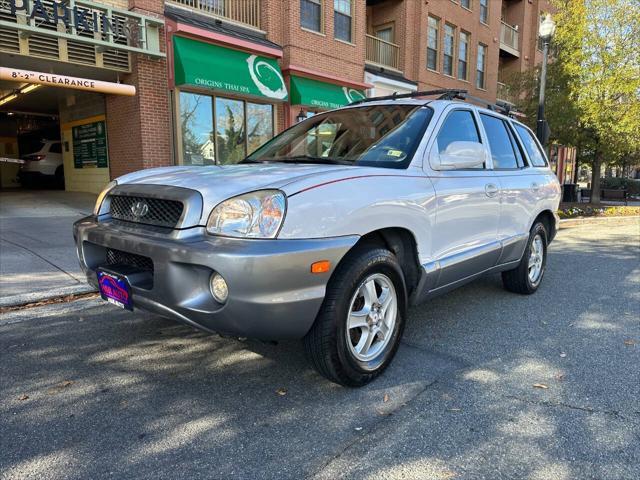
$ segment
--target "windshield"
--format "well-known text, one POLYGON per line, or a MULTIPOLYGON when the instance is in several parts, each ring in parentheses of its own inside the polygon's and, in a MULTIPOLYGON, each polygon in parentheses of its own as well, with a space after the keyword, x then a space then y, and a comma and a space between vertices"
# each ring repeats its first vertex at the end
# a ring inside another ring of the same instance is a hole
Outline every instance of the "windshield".
POLYGON ((418 105, 378 105, 345 109, 316 115, 298 124, 272 139, 245 159, 244 163, 265 162, 320 163, 370 166, 389 168, 407 168, 433 114, 433 109, 418 105))

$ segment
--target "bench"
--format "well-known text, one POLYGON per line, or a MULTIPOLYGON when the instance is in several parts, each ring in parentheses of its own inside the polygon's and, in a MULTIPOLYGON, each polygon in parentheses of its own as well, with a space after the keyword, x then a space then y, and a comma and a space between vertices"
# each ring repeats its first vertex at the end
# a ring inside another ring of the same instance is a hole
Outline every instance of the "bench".
MULTIPOLYGON (((627 190, 611 189, 601 189, 600 200, 619 200, 623 201, 627 206, 628 194, 627 190)), ((592 190, 583 188, 579 191, 581 191, 581 202, 587 201, 591 201, 592 190)))
POLYGON ((627 190, 609 189, 601 189, 601 199, 612 200, 619 200, 624 201, 624 204, 627 205, 627 190))

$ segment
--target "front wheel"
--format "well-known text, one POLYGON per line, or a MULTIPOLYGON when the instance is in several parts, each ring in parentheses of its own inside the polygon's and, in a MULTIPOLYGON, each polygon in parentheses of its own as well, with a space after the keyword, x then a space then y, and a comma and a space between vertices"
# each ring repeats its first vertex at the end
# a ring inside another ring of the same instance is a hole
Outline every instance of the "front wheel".
POLYGON ((524 294, 532 294, 537 290, 542 280, 546 267, 548 239, 546 229, 543 223, 537 221, 531 229, 528 242, 519 265, 515 269, 508 271, 502 273, 503 284, 506 289, 512 292, 524 294))
POLYGON ((397 349, 404 326, 406 311, 406 290, 403 273, 394 254, 385 249, 376 247, 362 247, 349 254, 338 267, 328 285, 325 300, 313 326, 304 339, 305 348, 312 364, 318 372, 333 382, 346 386, 362 386, 374 379, 389 365, 397 349))

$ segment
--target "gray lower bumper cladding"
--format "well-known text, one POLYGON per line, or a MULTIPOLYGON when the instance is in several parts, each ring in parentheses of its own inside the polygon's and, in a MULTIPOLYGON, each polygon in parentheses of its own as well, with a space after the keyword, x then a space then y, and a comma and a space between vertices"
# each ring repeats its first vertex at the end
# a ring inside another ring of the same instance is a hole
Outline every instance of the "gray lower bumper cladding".
POLYGON ((162 315, 210 332, 269 340, 303 337, 313 323, 324 298, 326 285, 331 274, 341 259, 358 240, 357 236, 340 237, 324 239, 284 240, 256 240, 225 238, 208 235, 201 226, 179 232, 164 232, 129 226, 110 220, 98 221, 93 217, 87 217, 74 223, 74 231, 80 263, 90 283, 97 286, 96 270, 101 267, 117 270, 120 263, 133 264, 138 270, 128 269, 134 307, 162 315), (210 277, 216 271, 227 281, 229 296, 225 304, 217 303, 210 291, 210 277), (330 260, 332 269, 325 274, 311 274, 311 264, 321 260, 330 260))

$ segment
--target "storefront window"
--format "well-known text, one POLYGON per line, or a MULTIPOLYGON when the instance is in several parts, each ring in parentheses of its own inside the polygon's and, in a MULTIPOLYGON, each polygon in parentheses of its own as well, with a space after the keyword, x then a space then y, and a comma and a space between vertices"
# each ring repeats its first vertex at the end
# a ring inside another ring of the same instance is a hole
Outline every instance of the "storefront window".
POLYGON ((247 102, 246 106, 247 112, 247 137, 248 153, 251 153, 268 140, 273 137, 273 106, 268 104, 257 104, 247 102))
POLYGON ((274 134, 274 106, 270 104, 262 104, 233 99, 184 92, 180 92, 180 128, 182 148, 182 164, 189 165, 231 164, 239 162, 247 155, 272 138, 274 134))
POLYGON ((211 97, 203 95, 199 95, 185 92, 180 92, 180 108, 183 163, 187 165, 209 165, 215 163, 215 150, 213 140, 213 121, 211 97))
POLYGON ((229 164, 236 163, 243 159, 246 155, 246 137, 244 107, 244 102, 240 100, 227 99, 219 97, 215 99, 216 119, 216 137, 218 160, 218 164, 229 164))

